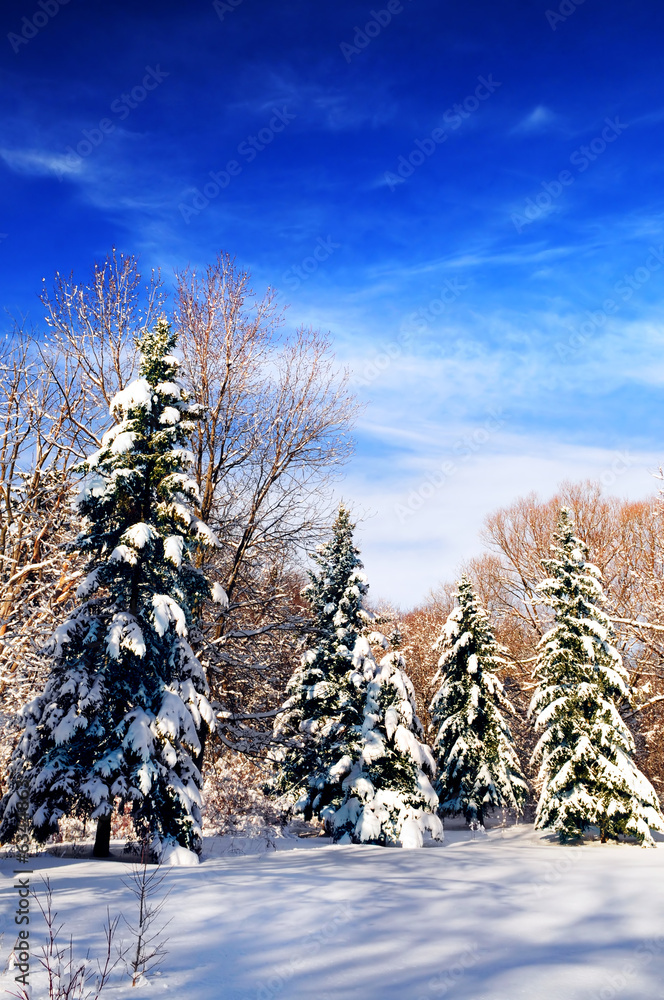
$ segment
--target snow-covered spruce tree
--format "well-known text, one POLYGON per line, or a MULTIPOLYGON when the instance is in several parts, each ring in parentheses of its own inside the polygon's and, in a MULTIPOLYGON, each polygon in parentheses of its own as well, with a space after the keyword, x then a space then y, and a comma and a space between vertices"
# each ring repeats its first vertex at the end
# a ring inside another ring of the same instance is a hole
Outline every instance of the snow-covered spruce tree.
POLYGON ((513 711, 496 672, 507 664, 504 648, 495 641, 487 612, 481 607, 468 578, 464 576, 457 585, 457 605, 449 615, 442 634, 433 646, 441 655, 433 682, 440 684, 431 704, 433 744, 438 770, 435 787, 440 799, 440 814, 445 815, 463 814, 468 824, 484 826, 486 812, 496 808, 508 808, 520 813, 528 793, 527 783, 522 773, 511 732, 500 710, 513 711))
POLYGON ((174 380, 178 363, 171 353, 176 341, 164 319, 139 342, 142 356, 139 377, 113 398, 110 410, 117 423, 104 435, 101 448, 81 465, 86 473, 78 503, 83 526, 74 547, 89 558, 88 574, 76 593, 82 602, 55 631, 50 646, 52 668, 43 693, 24 709, 25 730, 12 761, 9 790, 0 805, 0 839, 11 839, 19 819, 18 790, 28 789, 34 834, 42 842, 57 829, 60 816, 73 815, 97 819, 96 855, 108 854, 112 809, 130 807, 138 835, 150 837, 154 851, 164 857, 176 846, 200 852, 200 774, 196 762, 202 734, 214 724, 204 672, 186 637, 203 601, 211 596, 209 585, 192 561, 198 545, 215 545, 214 536, 196 515, 197 487, 185 472, 191 456, 184 446, 201 412, 174 380))
POLYGON ((551 575, 538 586, 544 602, 553 609, 554 625, 540 640, 535 675, 538 685, 529 708, 537 729, 544 730, 532 758, 540 763, 541 792, 536 817, 536 827, 556 831, 561 842, 580 838, 589 826, 598 826, 602 842, 630 834, 646 847, 654 844, 650 829, 664 830, 664 820, 655 790, 633 762, 634 745, 632 737, 617 708, 628 695, 628 675, 617 649, 611 644, 612 630, 608 617, 600 608, 605 599, 599 569, 586 561, 587 547, 574 533, 574 523, 570 510, 561 508, 550 559, 543 560, 543 567, 551 575))
POLYGON ((344 799, 332 818, 335 839, 343 843, 371 843, 383 845, 399 845, 405 848, 422 847, 425 832, 436 840, 443 840, 443 826, 437 815, 438 798, 431 784, 436 768, 430 749, 421 740, 423 732, 416 710, 413 686, 405 671, 405 661, 397 649, 387 653, 376 667, 367 639, 361 637, 355 648, 356 665, 367 680, 363 720, 358 743, 359 754, 354 760, 347 756, 337 762, 336 773, 341 776, 344 799))
POLYGON ((353 525, 347 508, 341 504, 329 541, 319 547, 312 557, 319 569, 309 573, 310 581, 303 591, 312 612, 311 633, 316 643, 305 651, 287 687, 288 698, 274 728, 275 736, 285 744, 277 753, 277 768, 271 791, 284 797, 294 812, 303 814, 306 819, 317 817, 327 821, 343 799, 341 782, 346 772, 338 767, 339 761, 356 754, 355 748, 363 718, 364 691, 363 660, 352 657, 356 644, 372 617, 363 607, 363 599, 368 589, 358 551, 353 542, 353 525))

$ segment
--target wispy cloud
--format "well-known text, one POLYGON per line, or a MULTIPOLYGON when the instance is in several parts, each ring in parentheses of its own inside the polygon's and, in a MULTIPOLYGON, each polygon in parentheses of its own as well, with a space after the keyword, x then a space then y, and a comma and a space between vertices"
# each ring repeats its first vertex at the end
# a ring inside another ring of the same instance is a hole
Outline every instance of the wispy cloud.
POLYGON ((1 148, 0 157, 13 172, 25 176, 55 176, 60 178, 66 175, 78 175, 81 171, 81 162, 72 162, 71 158, 64 154, 56 154, 34 149, 13 149, 1 148))
POLYGON ((651 474, 660 461, 660 454, 651 451, 617 450, 556 443, 549 436, 501 434, 464 460, 464 456, 455 459, 455 473, 448 476, 439 488, 429 491, 422 505, 407 518, 399 517, 399 505, 404 505, 411 491, 416 491, 439 463, 432 454, 418 456, 417 461, 390 461, 390 475, 385 477, 385 462, 378 459, 357 463, 340 491, 351 498, 358 511, 366 512, 357 532, 373 598, 386 598, 409 608, 441 581, 457 578, 462 563, 485 550, 479 532, 486 516, 498 508, 513 502, 516 497, 534 491, 543 497, 551 496, 563 480, 595 479, 602 484, 606 493, 637 498, 654 494, 656 486, 651 474), (617 467, 616 457, 623 456, 617 467))
POLYGON ((460 254, 451 254, 435 257, 412 264, 403 265, 399 263, 387 262, 379 267, 374 267, 371 272, 373 276, 394 279, 436 274, 448 270, 453 271, 482 268, 486 265, 494 265, 517 266, 548 263, 577 254, 588 248, 586 244, 547 246, 540 242, 517 245, 512 245, 507 249, 500 249, 488 243, 460 254))
POLYGON ((555 126, 558 120, 558 116, 550 109, 543 105, 538 105, 533 110, 517 123, 511 131, 512 134, 529 134, 548 131, 555 126))
POLYGON ((354 90, 352 83, 346 86, 303 79, 292 72, 280 72, 254 67, 254 72, 247 79, 241 98, 228 102, 226 106, 229 111, 244 118, 248 114, 260 117, 271 111, 275 105, 287 104, 290 108, 297 109, 300 127, 311 127, 336 132, 378 128, 393 120, 396 114, 397 107, 384 84, 375 92, 370 106, 354 90))

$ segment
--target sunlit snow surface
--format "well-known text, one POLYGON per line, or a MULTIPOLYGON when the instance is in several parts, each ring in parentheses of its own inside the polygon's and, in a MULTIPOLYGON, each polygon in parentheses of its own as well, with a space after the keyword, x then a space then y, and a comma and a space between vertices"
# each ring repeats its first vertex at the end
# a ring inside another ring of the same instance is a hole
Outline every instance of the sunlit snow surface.
MULTIPOLYGON (((195 868, 173 868, 168 877, 172 890, 164 916, 171 916, 169 951, 161 976, 152 976, 139 998, 176 997, 180 1000, 432 1000, 597 1000, 660 1000, 664 993, 664 843, 653 851, 626 845, 587 844, 581 848, 565 848, 545 842, 530 826, 491 830, 488 836, 448 827, 445 846, 411 851, 364 846, 334 846, 322 840, 277 839, 273 848, 264 841, 226 838, 207 840, 203 863, 195 868)), ((79 952, 99 952, 106 903, 114 914, 124 908, 131 919, 130 894, 120 881, 125 864, 43 857, 34 862, 38 873, 50 876, 58 913, 79 952)), ((3 952, 0 967, 4 968, 13 931, 12 863, 3 859, 3 952)), ((125 979, 101 995, 112 1000, 137 996, 125 979)), ((37 945, 44 931, 37 919, 30 924, 32 944, 37 945)))

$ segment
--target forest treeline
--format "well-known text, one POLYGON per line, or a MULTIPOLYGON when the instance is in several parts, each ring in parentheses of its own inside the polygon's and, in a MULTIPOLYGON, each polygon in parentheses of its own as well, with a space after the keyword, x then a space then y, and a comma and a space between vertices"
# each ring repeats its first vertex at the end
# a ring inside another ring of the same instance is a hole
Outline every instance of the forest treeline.
MULTIPOLYGON (((177 338, 180 382, 207 415, 191 433, 192 471, 200 496, 199 516, 213 529, 220 546, 197 554, 198 565, 227 595, 223 605, 206 601, 190 640, 208 676, 217 727, 207 741, 203 760, 209 823, 220 828, 274 817, 274 808, 262 792, 279 739, 278 719, 311 622, 310 607, 302 595, 310 551, 328 537, 336 511, 332 488, 352 450, 352 426, 358 407, 326 337, 311 328, 286 333, 284 311, 271 290, 255 295, 248 275, 225 253, 201 271, 190 268, 178 273, 169 296, 159 273, 141 274, 137 259, 114 251, 83 281, 60 275, 41 293, 45 324, 32 330, 18 323, 5 339, 0 353, 0 767, 3 779, 19 734, 15 713, 43 689, 49 666, 42 649, 58 623, 75 605, 75 592, 84 575, 84 560, 66 548, 81 528, 73 503, 80 477, 75 465, 99 447, 112 422, 108 404, 137 374, 139 334, 166 315, 177 338)), ((497 639, 508 652, 502 682, 517 711, 510 723, 527 779, 536 777, 529 762, 536 738, 525 713, 535 685, 532 672, 539 640, 552 622, 538 589, 560 508, 566 506, 603 577, 608 613, 630 678, 630 698, 620 710, 635 739, 637 763, 661 794, 664 789, 664 671, 663 538, 660 500, 656 496, 637 502, 603 496, 597 483, 564 484, 548 501, 531 494, 490 515, 484 527, 485 554, 460 567, 488 612, 497 639)), ((432 647, 453 607, 456 581, 450 580, 414 609, 374 606, 382 631, 397 630, 420 717, 426 726, 439 653, 432 647)), ((116 817, 116 830, 126 832, 126 819, 116 817)))
MULTIPOLYGON (((603 496, 600 484, 589 481, 578 483, 564 482, 553 497, 542 501, 534 492, 487 516, 482 535, 487 552, 459 567, 471 579, 481 601, 490 613, 498 640, 507 648, 511 665, 503 680, 519 712, 514 724, 523 762, 527 763, 536 738, 524 715, 534 687, 532 675, 538 643, 551 624, 551 614, 536 588, 546 575, 541 561, 549 557, 552 537, 561 506, 571 509, 578 534, 588 546, 590 560, 600 569, 607 600, 606 609, 615 631, 616 644, 629 671, 632 688, 632 704, 622 710, 636 739, 638 763, 662 794, 664 790, 664 668, 664 608, 662 601, 664 543, 661 499, 657 495, 638 501, 603 496)), ((410 672, 421 698, 420 709, 426 719, 427 705, 426 687, 438 661, 429 639, 442 626, 454 603, 455 580, 441 584, 421 606, 399 615, 410 672)))

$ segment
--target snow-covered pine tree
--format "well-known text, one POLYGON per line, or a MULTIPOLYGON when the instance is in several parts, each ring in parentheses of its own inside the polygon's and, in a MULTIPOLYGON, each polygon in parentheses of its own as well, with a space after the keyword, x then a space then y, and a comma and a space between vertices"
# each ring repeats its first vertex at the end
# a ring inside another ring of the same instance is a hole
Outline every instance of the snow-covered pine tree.
POLYGON ((363 599, 368 589, 358 550, 353 543, 353 525, 347 508, 342 503, 333 526, 331 539, 311 555, 319 570, 309 573, 310 583, 302 590, 312 612, 311 632, 316 643, 304 652, 287 688, 288 698, 274 728, 275 736, 285 744, 277 754, 277 769, 271 790, 285 798, 294 812, 328 821, 343 798, 341 782, 346 772, 338 763, 356 755, 354 749, 363 717, 364 692, 363 659, 353 655, 357 641, 372 617, 363 607, 363 599))
POLYGON ((397 649, 387 653, 376 667, 367 639, 360 638, 355 649, 356 664, 366 681, 366 694, 357 757, 353 760, 348 757, 338 763, 337 772, 343 779, 344 800, 333 816, 332 823, 335 839, 343 843, 371 843, 383 845, 399 845, 405 848, 422 847, 425 832, 436 840, 443 840, 443 826, 437 815, 438 798, 431 784, 436 768, 430 749, 422 742, 423 732, 416 710, 413 686, 405 671, 405 661, 397 649))
POLYGON ((174 380, 178 363, 171 353, 176 339, 163 319, 152 332, 145 332, 139 344, 142 356, 139 377, 114 397, 110 409, 116 423, 103 437, 101 448, 81 465, 86 474, 78 503, 83 526, 74 547, 89 558, 88 574, 76 593, 82 602, 56 630, 51 641, 52 668, 43 693, 24 709, 25 730, 12 761, 9 790, 0 804, 0 838, 5 842, 13 836, 19 817, 18 791, 27 789, 35 835, 42 842, 57 829, 60 816, 73 815, 97 819, 96 855, 107 855, 113 804, 123 809, 130 803, 136 831, 151 838, 153 850, 164 858, 178 846, 196 852, 200 850, 200 773, 196 763, 202 733, 214 726, 204 671, 187 640, 189 628, 211 592, 203 573, 192 564, 197 546, 217 544, 213 534, 195 514, 198 497, 196 484, 185 472, 192 456, 184 447, 201 412, 174 380))
POLYGON ((602 842, 631 834, 646 847, 654 844, 650 829, 664 831, 664 820, 655 790, 633 762, 634 741, 617 708, 628 697, 628 675, 618 651, 611 643, 612 631, 610 620, 600 607, 605 600, 599 569, 586 561, 587 547, 575 534, 572 513, 563 506, 554 535, 553 556, 542 563, 549 576, 538 586, 543 600, 553 609, 554 625, 540 640, 534 675, 538 683, 530 708, 537 729, 544 730, 532 758, 540 763, 541 792, 536 817, 536 827, 556 831, 561 842, 580 838, 589 826, 598 826, 602 842))
POLYGON ((433 646, 441 655, 433 682, 440 684, 430 706, 434 738, 433 747, 438 766, 438 774, 435 784, 440 800, 441 815, 463 814, 468 824, 484 826, 486 813, 496 808, 508 808, 520 813, 528 793, 527 783, 522 773, 510 729, 501 710, 513 711, 496 673, 507 664, 504 648, 495 640, 487 612, 481 606, 468 578, 464 575, 457 585, 457 605, 449 615, 442 634, 433 646))

